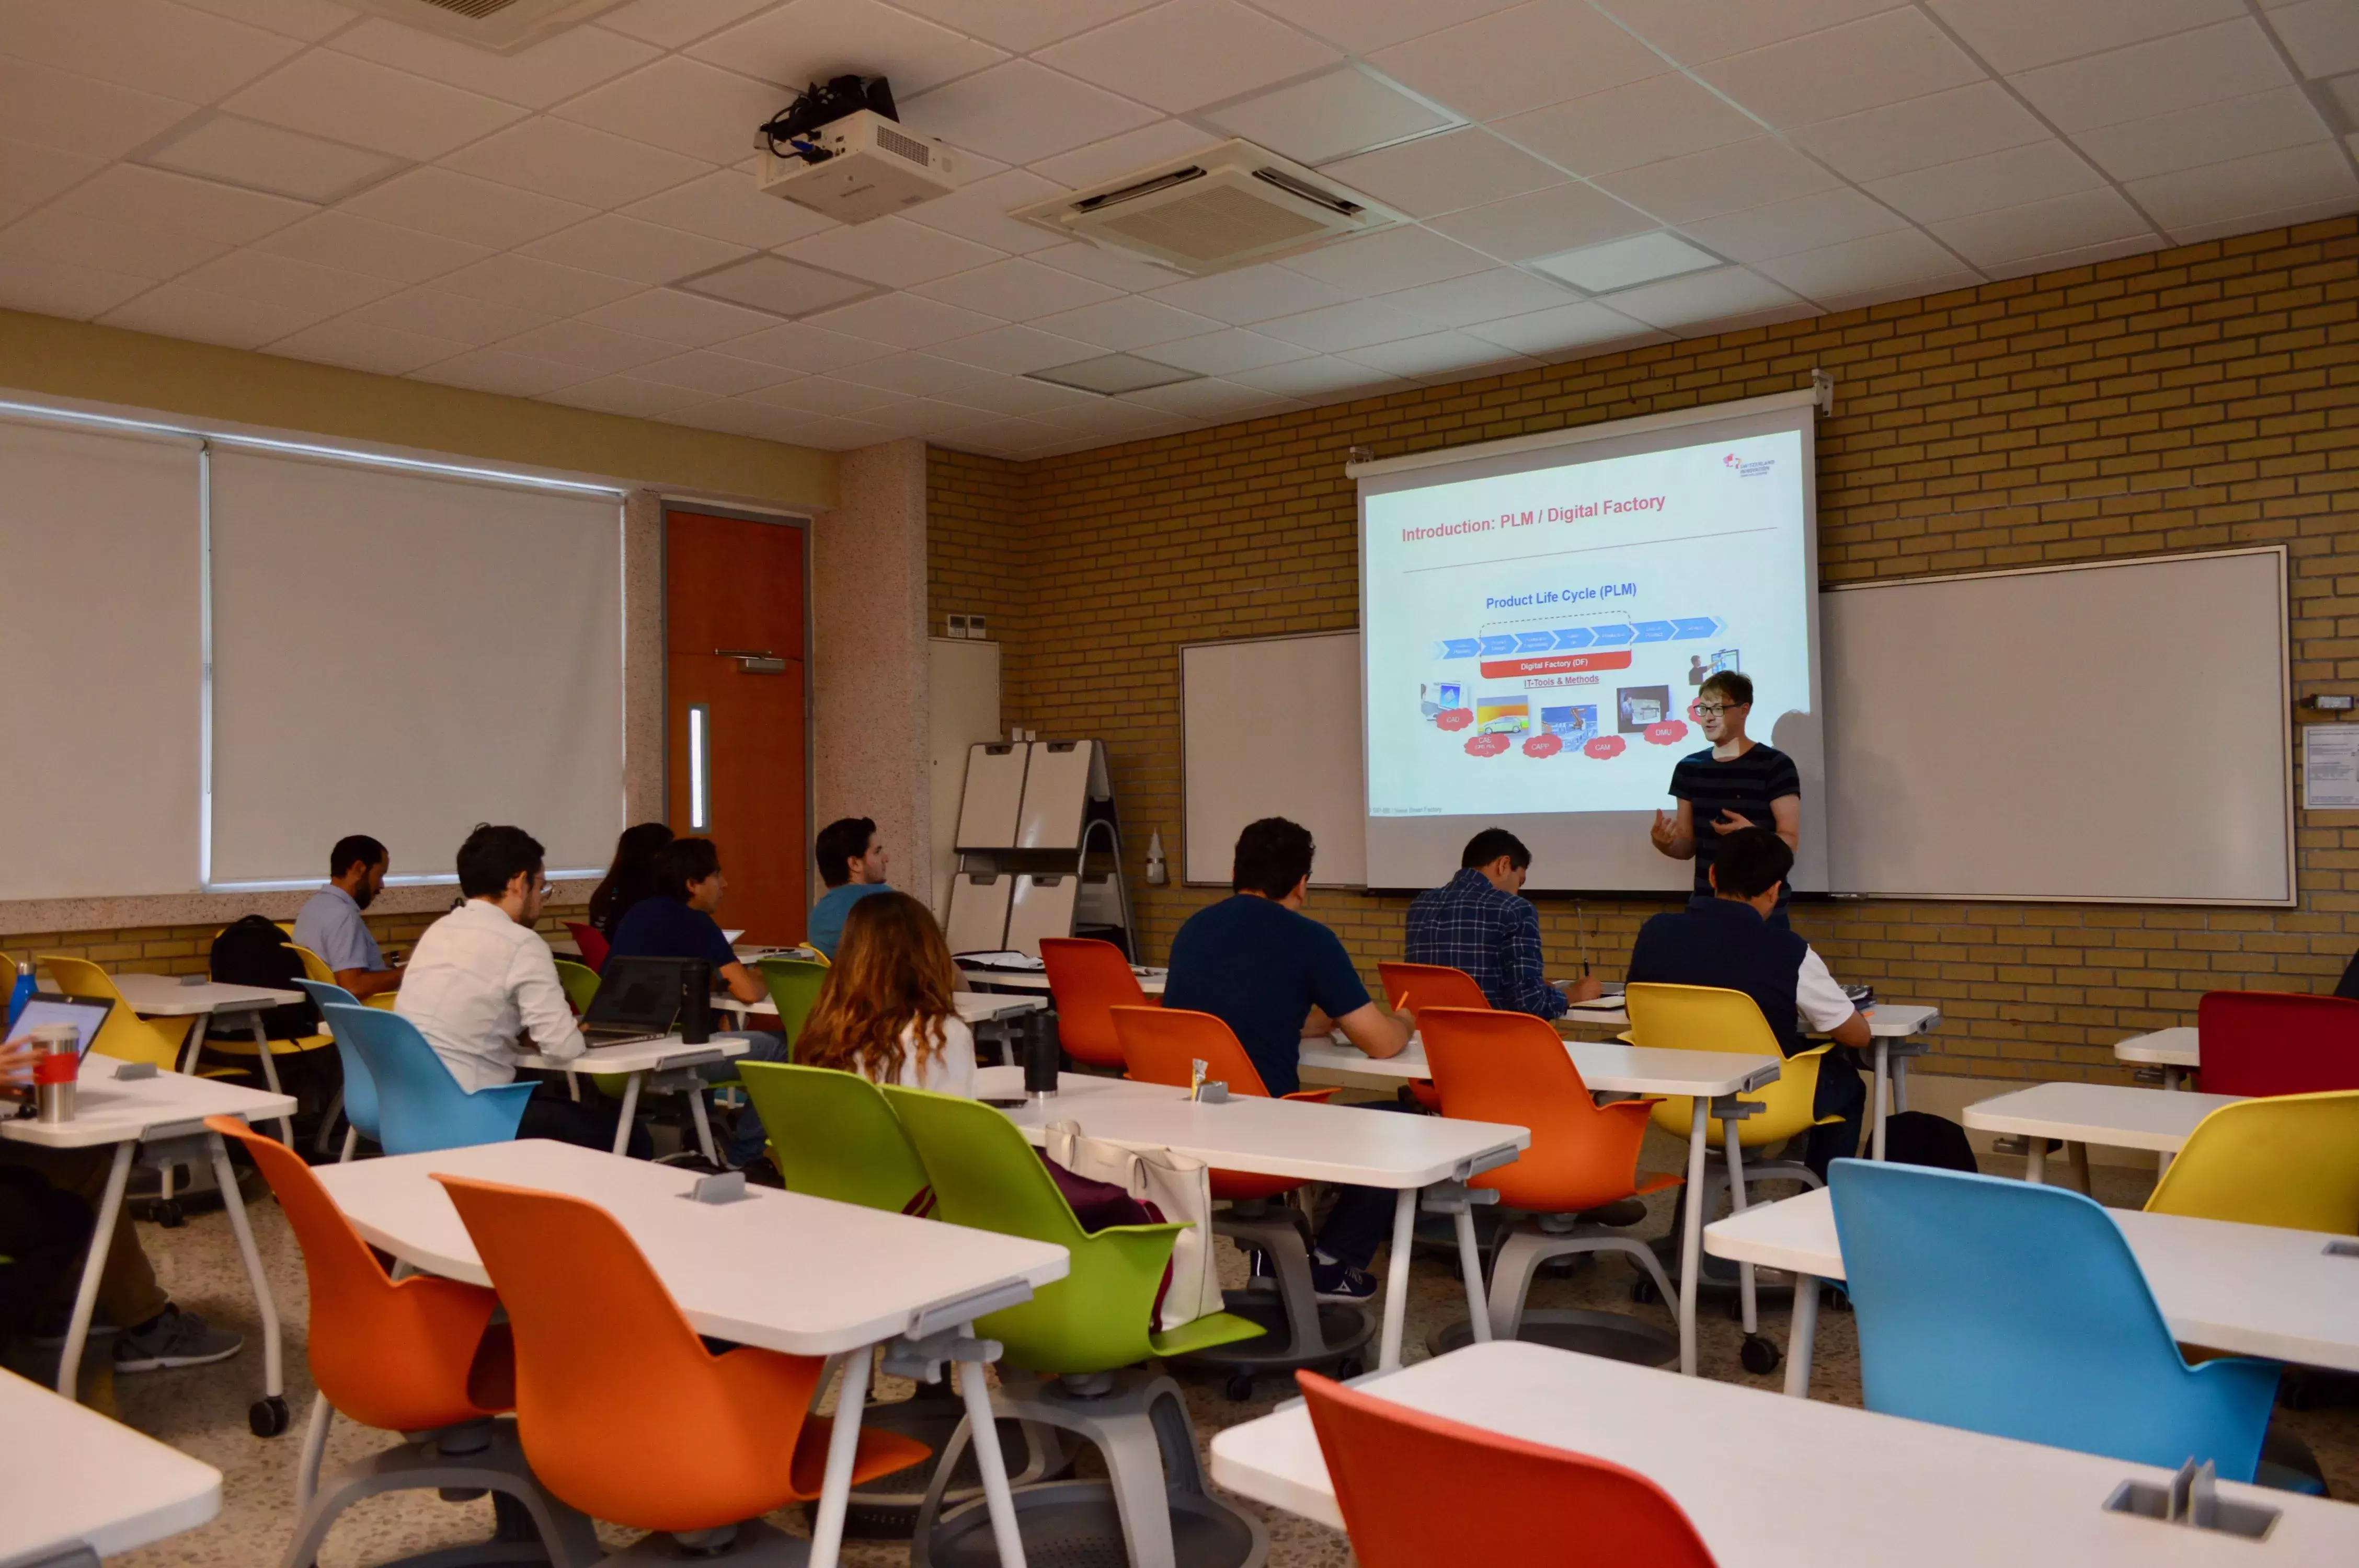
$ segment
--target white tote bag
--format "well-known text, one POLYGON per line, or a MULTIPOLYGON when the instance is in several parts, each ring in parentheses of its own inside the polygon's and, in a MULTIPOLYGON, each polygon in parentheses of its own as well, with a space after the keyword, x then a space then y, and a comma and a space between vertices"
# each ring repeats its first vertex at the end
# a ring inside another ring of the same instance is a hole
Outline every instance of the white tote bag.
POLYGON ((1176 1234, 1170 1262, 1170 1281, 1160 1305, 1156 1327, 1166 1333, 1203 1315, 1223 1311, 1224 1303, 1213 1252, 1208 1166, 1168 1148, 1135 1149, 1086 1136, 1077 1122, 1067 1120, 1046 1126, 1043 1152, 1073 1174, 1123 1187, 1132 1198, 1154 1205, 1168 1222, 1184 1222, 1188 1227, 1176 1234))

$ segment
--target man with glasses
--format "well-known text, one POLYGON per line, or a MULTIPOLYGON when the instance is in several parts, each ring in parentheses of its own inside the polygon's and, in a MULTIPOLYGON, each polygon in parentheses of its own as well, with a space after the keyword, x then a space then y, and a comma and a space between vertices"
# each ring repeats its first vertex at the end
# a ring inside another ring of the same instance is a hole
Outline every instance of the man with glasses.
MULTIPOLYGON (((1658 810, 1650 833, 1653 845, 1667 857, 1695 861, 1693 900, 1701 903, 1714 897, 1710 874, 1723 838, 1749 828, 1768 828, 1794 852, 1799 848, 1799 777, 1790 756, 1748 738, 1745 728, 1755 695, 1751 679, 1741 673, 1723 669, 1702 681, 1694 709, 1710 747, 1683 757, 1676 765, 1669 792, 1680 802, 1675 817, 1658 810)), ((1787 929, 1789 893, 1781 881, 1771 925, 1787 929)))

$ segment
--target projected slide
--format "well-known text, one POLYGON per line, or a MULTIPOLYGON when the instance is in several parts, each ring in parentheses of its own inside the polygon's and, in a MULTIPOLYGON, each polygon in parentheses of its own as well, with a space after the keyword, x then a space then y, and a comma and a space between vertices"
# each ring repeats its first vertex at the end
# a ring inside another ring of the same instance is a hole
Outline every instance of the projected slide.
POLYGON ((1367 495, 1364 549, 1368 811, 1375 818, 1643 810, 1663 806, 1674 760, 1704 745, 1693 709, 1701 684, 1713 671, 1740 670, 1756 683, 1752 736, 1766 742, 1779 714, 1810 708, 1810 569, 1804 496, 1805 437, 1786 431, 1367 495))

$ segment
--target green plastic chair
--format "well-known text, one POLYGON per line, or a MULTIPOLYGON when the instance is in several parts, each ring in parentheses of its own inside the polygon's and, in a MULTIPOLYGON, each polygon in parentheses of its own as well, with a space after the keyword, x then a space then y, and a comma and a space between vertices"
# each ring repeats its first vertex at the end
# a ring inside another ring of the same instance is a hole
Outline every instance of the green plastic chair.
POLYGON ((778 1025, 786 1039, 790 1058, 831 967, 826 962, 772 956, 758 959, 758 967, 778 1013, 778 1025))
POLYGON ((770 1139, 770 1152, 789 1191, 889 1212, 922 1213, 928 1194, 927 1173, 897 1117, 875 1085, 853 1073, 795 1065, 747 1062, 740 1067, 745 1087, 770 1139))
MULTIPOLYGON (((554 959, 557 972, 569 1001, 577 1018, 585 1015, 599 988, 601 978, 596 971, 581 963, 562 957, 554 959)), ((619 1100, 624 1097, 628 1075, 617 1074, 592 1075, 592 1081, 600 1093, 609 1099, 619 1100)))

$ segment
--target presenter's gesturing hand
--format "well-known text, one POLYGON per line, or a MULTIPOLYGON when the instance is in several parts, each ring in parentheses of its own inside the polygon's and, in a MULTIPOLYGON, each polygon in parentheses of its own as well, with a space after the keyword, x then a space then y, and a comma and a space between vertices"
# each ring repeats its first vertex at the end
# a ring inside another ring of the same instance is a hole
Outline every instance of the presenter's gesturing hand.
POLYGON ((1756 826, 1753 822, 1731 809, 1724 808, 1720 816, 1712 826, 1717 834, 1723 837, 1756 826))
POLYGON ((1690 803, 1682 800, 1675 816, 1658 810, 1650 830, 1650 839, 1656 849, 1669 858, 1686 859, 1693 857, 1695 847, 1690 803))

